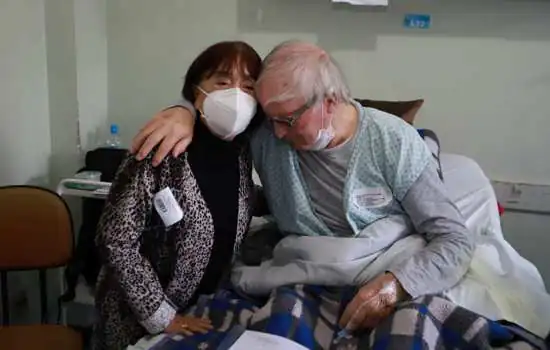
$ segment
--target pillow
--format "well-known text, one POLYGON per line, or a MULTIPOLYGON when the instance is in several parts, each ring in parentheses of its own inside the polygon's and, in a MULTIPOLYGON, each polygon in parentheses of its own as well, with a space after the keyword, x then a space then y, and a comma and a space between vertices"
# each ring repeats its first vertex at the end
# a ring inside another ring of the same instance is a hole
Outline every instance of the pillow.
POLYGON ((413 124, 415 119, 416 115, 423 104, 425 100, 421 99, 408 101, 384 101, 376 100, 360 99, 356 99, 359 103, 365 107, 373 108, 392 114, 401 118, 411 125, 413 124))

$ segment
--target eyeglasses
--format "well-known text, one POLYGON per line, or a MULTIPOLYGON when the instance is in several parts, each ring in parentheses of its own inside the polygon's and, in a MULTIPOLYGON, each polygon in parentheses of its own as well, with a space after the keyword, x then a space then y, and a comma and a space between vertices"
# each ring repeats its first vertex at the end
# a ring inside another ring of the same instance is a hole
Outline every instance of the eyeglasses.
POLYGON ((277 123, 283 124, 289 128, 292 128, 301 116, 310 108, 315 104, 317 100, 314 98, 312 98, 302 106, 292 113, 287 117, 273 117, 269 118, 272 124, 277 123))

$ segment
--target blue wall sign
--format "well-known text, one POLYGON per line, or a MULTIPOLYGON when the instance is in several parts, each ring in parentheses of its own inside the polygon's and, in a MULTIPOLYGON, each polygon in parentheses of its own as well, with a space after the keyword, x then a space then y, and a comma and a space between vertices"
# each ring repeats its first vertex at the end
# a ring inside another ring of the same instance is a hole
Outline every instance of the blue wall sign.
POLYGON ((404 27, 408 28, 429 29, 431 25, 431 16, 426 14, 406 14, 404 18, 404 27))

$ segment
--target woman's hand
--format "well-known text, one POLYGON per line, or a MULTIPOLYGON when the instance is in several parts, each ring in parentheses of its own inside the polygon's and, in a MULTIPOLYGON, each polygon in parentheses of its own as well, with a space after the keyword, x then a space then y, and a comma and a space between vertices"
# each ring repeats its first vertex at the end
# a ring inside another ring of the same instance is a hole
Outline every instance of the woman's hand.
POLYGON ((395 276, 389 272, 379 276, 360 288, 356 295, 347 306, 339 322, 340 326, 350 331, 363 328, 374 328, 382 321, 392 313, 397 303, 409 297, 395 276))
POLYGON ((169 325, 165 330, 165 333, 174 334, 182 334, 186 336, 191 336, 195 333, 200 333, 204 334, 213 328, 210 320, 206 319, 187 316, 176 315, 175 317, 169 325))
POLYGON ((171 152, 175 158, 185 151, 191 140, 192 142, 195 119, 191 112, 183 107, 177 106, 162 111, 156 114, 140 131, 133 139, 131 150, 132 153, 137 153, 136 158, 140 160, 144 159, 151 152, 153 148, 160 144, 160 145, 153 158, 153 165, 156 166, 171 152))

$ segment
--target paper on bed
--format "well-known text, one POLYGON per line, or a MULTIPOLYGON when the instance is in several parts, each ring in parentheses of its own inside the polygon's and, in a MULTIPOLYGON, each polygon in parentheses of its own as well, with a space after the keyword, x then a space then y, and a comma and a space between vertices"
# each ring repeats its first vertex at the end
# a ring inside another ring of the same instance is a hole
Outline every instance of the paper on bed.
POLYGON ((125 350, 147 350, 151 349, 155 346, 163 341, 165 337, 165 334, 161 334, 151 337, 145 337, 139 340, 136 344, 128 346, 125 350))
POLYGON ((273 350, 308 350, 305 347, 293 341, 279 336, 261 332, 253 331, 245 331, 229 349, 230 350, 248 350, 252 349, 273 350))

